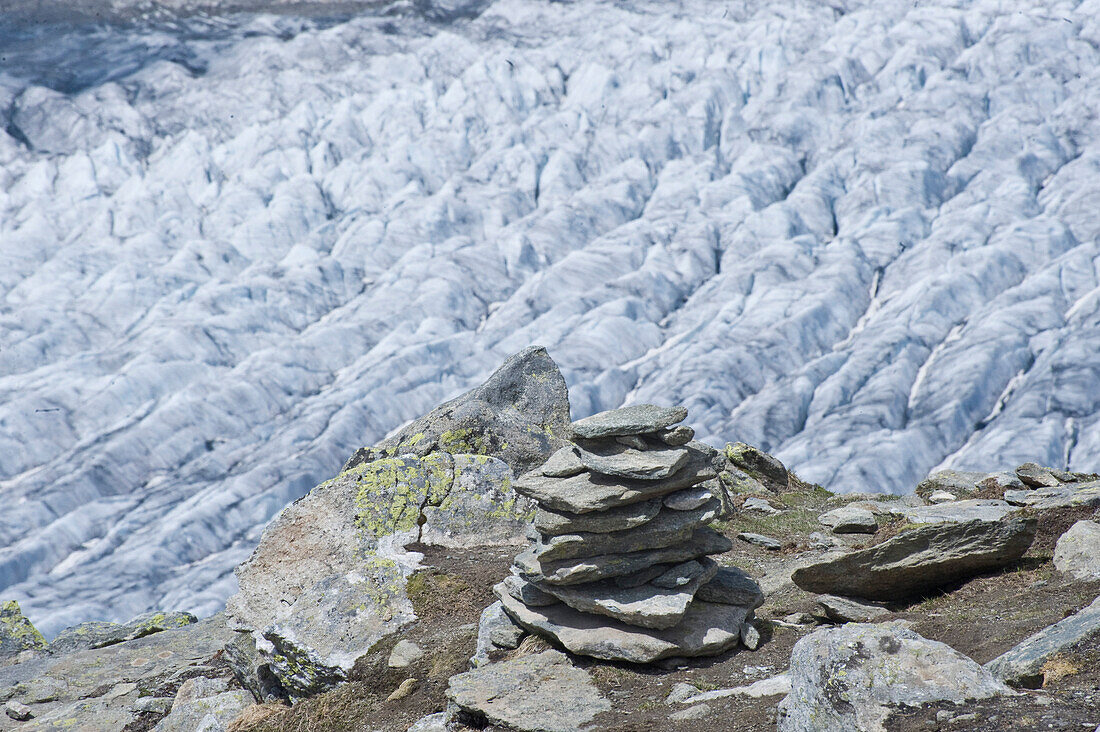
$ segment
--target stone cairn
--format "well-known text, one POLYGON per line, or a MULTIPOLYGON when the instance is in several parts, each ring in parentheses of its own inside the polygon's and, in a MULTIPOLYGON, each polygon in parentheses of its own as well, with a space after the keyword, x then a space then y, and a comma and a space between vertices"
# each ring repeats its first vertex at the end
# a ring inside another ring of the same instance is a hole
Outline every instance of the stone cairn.
POLYGON ((721 567, 709 556, 731 550, 731 541, 706 525, 720 513, 720 503, 707 485, 715 477, 713 448, 693 441, 694 431, 689 426, 675 426, 687 417, 686 408, 637 405, 598 414, 573 423, 574 440, 554 453, 545 463, 515 482, 515 491, 537 502, 531 545, 515 559, 512 574, 494 588, 505 612, 516 624, 552 640, 574 653, 607 660, 646 663, 666 658, 719 654, 742 641, 753 649, 760 638, 749 621, 763 599, 759 586, 740 569, 721 567))

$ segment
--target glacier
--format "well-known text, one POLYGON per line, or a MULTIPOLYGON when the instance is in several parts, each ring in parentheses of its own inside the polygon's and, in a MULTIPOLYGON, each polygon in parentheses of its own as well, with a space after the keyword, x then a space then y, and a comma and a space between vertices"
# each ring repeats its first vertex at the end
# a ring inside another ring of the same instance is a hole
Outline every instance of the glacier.
POLYGON ((575 419, 629 402, 685 403, 702 440, 751 442, 775 454, 802 476, 837 491, 904 492, 936 467, 996 469, 1028 460, 1083 471, 1100 465, 1100 0, 780 0, 773 2, 500 0, 446 5, 416 0, 341 16, 206 13, 67 26, 0 24, 0 522, 0 596, 15 599, 47 635, 87 619, 123 620, 155 606, 211 614, 236 589, 232 568, 249 555, 268 519, 336 471, 349 454, 480 381, 510 354, 534 342, 549 348, 569 384, 575 419))

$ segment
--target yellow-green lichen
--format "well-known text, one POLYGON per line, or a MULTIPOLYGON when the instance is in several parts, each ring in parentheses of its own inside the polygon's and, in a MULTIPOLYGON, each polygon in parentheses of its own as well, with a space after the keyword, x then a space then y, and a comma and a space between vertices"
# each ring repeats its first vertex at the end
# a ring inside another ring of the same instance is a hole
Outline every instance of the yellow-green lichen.
POLYGON ((488 435, 477 433, 472 430, 464 428, 444 431, 440 436, 438 441, 439 449, 445 452, 453 454, 477 454, 484 455, 490 452, 486 439, 488 435))
POLYGON ((46 647, 47 643, 42 635, 22 613, 19 605, 15 600, 5 602, 0 609, 0 649, 11 650, 41 649, 46 647))

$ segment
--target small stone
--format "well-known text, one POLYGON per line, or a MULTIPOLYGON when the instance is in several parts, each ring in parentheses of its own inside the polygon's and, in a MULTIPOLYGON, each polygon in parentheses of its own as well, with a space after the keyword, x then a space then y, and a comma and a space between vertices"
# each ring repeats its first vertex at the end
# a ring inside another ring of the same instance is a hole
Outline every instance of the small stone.
POLYGON ((671 510, 684 511, 694 510, 705 504, 714 497, 712 492, 704 485, 699 485, 664 496, 663 505, 671 510))
POLYGON ((782 546, 781 542, 773 538, 758 534, 749 532, 739 532, 737 538, 748 543, 773 551, 779 550, 782 546))
POLYGON ((936 720, 940 722, 947 722, 954 718, 954 712, 947 710, 939 710, 936 714, 936 720))
POLYGON ((1014 506, 1023 506, 1027 505, 1031 496, 1033 491, 1030 489, 1006 490, 1004 493, 1004 499, 1007 504, 1014 506))
POLYGON ((877 531, 878 525, 873 513, 864 509, 847 506, 842 506, 820 515, 818 519, 823 525, 831 527, 833 532, 838 534, 853 533, 873 534, 877 531))
POLYGON ((1061 485, 1063 482, 1053 475, 1053 469, 1041 466, 1033 462, 1027 462, 1017 467, 1015 473, 1020 480, 1027 485, 1035 487, 1055 487, 1061 485))
POLYGON ((5 703, 5 712, 8 717, 17 721, 26 721, 31 719, 33 715, 29 707, 15 700, 11 700, 5 703))
POLYGON ((501 602, 491 603, 482 613, 479 620, 475 654, 471 659, 470 665, 475 668, 490 663, 490 653, 497 649, 514 649, 518 646, 526 632, 523 628, 518 627, 503 610, 501 602))
POLYGON ((793 625, 806 625, 814 623, 814 618, 805 612, 796 612, 784 616, 783 621, 786 623, 793 625))
POLYGON ((406 697, 413 693, 419 682, 417 678, 406 678, 386 699, 387 702, 397 701, 406 697))
POLYGON ((957 496, 970 497, 977 491, 977 482, 986 477, 985 473, 969 471, 942 470, 930 475, 918 484, 915 489, 915 494, 922 499, 928 499, 932 493, 939 491, 949 492, 957 496))
POLYGON ((666 704, 673 705, 680 703, 700 693, 700 689, 690 684, 682 682, 677 682, 673 687, 665 701, 666 704))
POLYGON ((746 621, 740 626, 740 635, 741 643, 749 650, 757 650, 761 642, 761 635, 759 631, 752 622, 746 621))
POLYGON ((394 646, 388 660, 388 666, 393 669, 406 668, 422 658, 424 653, 417 644, 404 638, 394 646))
POLYGON ((159 722, 156 728, 157 732, 195 732, 199 730, 224 730, 246 708, 254 704, 254 699, 249 692, 242 690, 234 690, 181 702, 178 697, 173 705, 171 712, 159 722))
POLYGON ((645 450, 649 449, 649 445, 640 437, 636 435, 629 435, 627 436, 620 436, 615 438, 615 441, 620 444, 637 450, 645 450))
POLYGON ((741 508, 747 512, 754 512, 761 513, 765 515, 777 515, 783 512, 764 499, 754 497, 750 497, 745 500, 741 508))
POLYGON ((1014 472, 1004 471, 990 474, 978 482, 976 488, 987 491, 999 491, 1003 492, 1009 490, 1025 489, 1025 485, 1014 472))
POLYGON ((703 585, 696 594, 697 599, 707 602, 735 605, 754 610, 763 604, 764 596, 759 584, 743 571, 734 567, 720 567, 711 581, 703 585))
POLYGON ((657 431, 656 437, 669 446, 682 446, 694 439, 695 433, 694 429, 685 425, 681 425, 673 428, 668 428, 657 431))
POLYGON ((173 702, 173 698, 169 697, 161 697, 152 696, 148 697, 139 697, 137 701, 133 704, 131 708, 135 713, 166 714, 170 712, 173 702))
POLYGON ((448 732, 449 728, 446 718, 446 712, 438 712, 421 718, 406 730, 406 732, 448 732))
POLYGON ((789 479, 787 470, 777 458, 753 446, 740 442, 726 445, 725 455, 732 464, 742 470, 774 492, 779 492, 787 488, 789 479))
POLYGON ((585 471, 584 464, 581 462, 576 445, 568 444, 555 452, 539 467, 534 472, 542 476, 562 478, 575 476, 585 471))
POLYGON ((939 504, 957 501, 957 496, 946 491, 941 490, 937 490, 930 495, 928 499, 931 504, 939 504))
POLYGON ((888 610, 879 606, 860 602, 847 598, 830 595, 820 595, 815 602, 818 616, 833 622, 841 623, 856 622, 870 622, 888 614, 888 610))
POLYGON ((687 416, 687 409, 683 407, 661 407, 650 404, 640 404, 603 412, 574 422, 572 426, 575 434, 580 437, 590 439, 602 437, 652 433, 683 421, 687 416))
POLYGON ((1088 520, 1082 520, 1077 522, 1059 538, 1056 544, 1053 561, 1056 569, 1080 581, 1100 579, 1100 523, 1088 520))
POLYGON ((705 704, 699 704, 673 713, 668 717, 674 721, 687 721, 701 719, 709 715, 711 712, 710 708, 705 704))

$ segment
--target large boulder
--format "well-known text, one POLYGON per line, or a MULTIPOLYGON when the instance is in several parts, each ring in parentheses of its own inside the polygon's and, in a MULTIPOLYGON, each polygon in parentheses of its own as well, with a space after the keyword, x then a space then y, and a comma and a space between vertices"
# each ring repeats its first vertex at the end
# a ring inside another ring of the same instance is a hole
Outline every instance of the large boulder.
POLYGON ((436 452, 423 457, 406 455, 359 464, 289 506, 267 527, 255 552, 236 570, 241 590, 228 601, 227 611, 236 628, 253 632, 259 652, 268 659, 270 669, 293 699, 321 691, 345 679, 356 659, 380 639, 410 623, 415 617, 405 590, 406 579, 418 569, 421 555, 404 551, 405 545, 417 540, 452 547, 522 542, 534 513, 530 504, 511 490, 511 469, 493 457, 436 452))
POLYGON ((792 575, 793 581, 801 588, 811 592, 889 600, 912 595, 981 573, 1003 567, 1019 559, 1032 543, 1037 525, 1035 518, 1016 517, 997 522, 975 521, 922 526, 904 532, 882 544, 796 569, 792 575))
POLYGON ((1056 544, 1053 561, 1058 570, 1079 580, 1093 580, 1100 579, 1100 523, 1093 521, 1083 520, 1077 522, 1059 538, 1056 544))
POLYGON ((532 346, 510 357, 483 384, 448 402, 412 422, 373 448, 361 448, 349 460, 344 469, 349 470, 364 462, 409 453, 422 457, 434 452, 492 455, 506 463, 517 476, 541 463, 571 436, 569 400, 566 383, 558 368, 544 348, 532 346))
POLYGON ((791 654, 790 671, 791 691, 779 705, 778 732, 881 732, 892 708, 942 701, 962 702, 1012 692, 975 662, 942 643, 929 640, 897 624, 852 624, 821 630, 797 641, 791 654))
POLYGON ((1100 633, 1100 597, 1093 603, 1076 613, 1038 632, 995 659, 986 664, 986 668, 998 678, 1016 686, 1040 687, 1044 680, 1044 665, 1054 657, 1064 653, 1079 643, 1100 633))
POLYGON ((197 618, 189 612, 151 612, 140 615, 126 623, 118 623, 102 621, 90 621, 62 630, 49 645, 49 651, 54 654, 65 653, 88 648, 99 648, 142 637, 166 630, 185 626, 196 622, 197 618))

